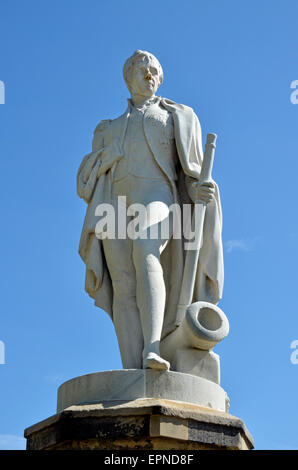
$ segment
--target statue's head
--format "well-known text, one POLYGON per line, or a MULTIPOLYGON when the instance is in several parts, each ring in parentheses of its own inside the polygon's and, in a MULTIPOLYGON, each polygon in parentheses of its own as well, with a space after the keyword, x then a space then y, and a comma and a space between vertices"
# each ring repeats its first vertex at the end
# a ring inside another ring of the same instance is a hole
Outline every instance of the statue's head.
POLYGON ((152 54, 148 52, 140 50, 136 50, 133 55, 126 60, 123 69, 123 74, 127 87, 131 94, 138 94, 147 98, 155 94, 156 91, 163 81, 163 70, 157 58, 152 54))

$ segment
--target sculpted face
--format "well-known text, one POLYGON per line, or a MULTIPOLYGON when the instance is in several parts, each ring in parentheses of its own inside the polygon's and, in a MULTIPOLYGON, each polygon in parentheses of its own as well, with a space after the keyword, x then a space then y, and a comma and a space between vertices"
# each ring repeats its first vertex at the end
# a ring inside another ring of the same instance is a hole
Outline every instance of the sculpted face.
POLYGON ((140 61, 135 64, 133 69, 130 86, 132 94, 136 94, 144 97, 145 98, 149 98, 154 95, 158 88, 160 83, 158 70, 157 66, 155 62, 151 60, 147 60, 145 61, 140 61))

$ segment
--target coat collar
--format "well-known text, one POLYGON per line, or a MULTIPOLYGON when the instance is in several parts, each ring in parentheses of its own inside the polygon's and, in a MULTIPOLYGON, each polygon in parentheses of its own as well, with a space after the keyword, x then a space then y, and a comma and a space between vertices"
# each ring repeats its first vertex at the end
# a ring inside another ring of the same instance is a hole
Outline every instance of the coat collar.
POLYGON ((155 96, 151 98, 142 105, 144 106, 135 106, 132 102, 131 98, 129 98, 127 99, 128 105, 128 109, 130 113, 133 109, 141 110, 144 109, 149 109, 150 106, 154 104, 159 104, 162 99, 160 96, 156 96, 155 94, 155 96))

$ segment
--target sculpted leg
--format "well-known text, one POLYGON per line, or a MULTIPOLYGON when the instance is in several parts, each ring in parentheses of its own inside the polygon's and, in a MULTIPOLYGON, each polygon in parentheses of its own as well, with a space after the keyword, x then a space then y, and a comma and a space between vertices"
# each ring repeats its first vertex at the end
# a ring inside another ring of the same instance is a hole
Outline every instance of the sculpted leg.
POLYGON ((142 181, 142 200, 147 209, 147 218, 144 225, 140 229, 140 237, 133 241, 133 261, 136 273, 136 286, 137 304, 139 308, 144 340, 143 363, 143 368, 151 368, 161 370, 167 370, 170 366, 169 362, 160 357, 159 347, 163 324, 166 299, 166 290, 160 256, 168 241, 171 237, 172 231, 171 219, 169 213, 169 206, 173 202, 173 198, 170 188, 164 182, 160 183, 156 183, 150 182, 147 186, 142 181), (166 235, 161 229, 162 223, 169 227, 166 235))
POLYGON ((133 258, 136 270, 137 284, 137 304, 139 308, 144 339, 143 364, 143 368, 165 369, 169 369, 169 363, 161 358, 159 348, 164 316, 165 303, 166 299, 166 292, 162 268, 160 262, 159 247, 157 241, 143 240, 135 240, 133 247, 133 258))
POLYGON ((112 281, 113 287, 113 321, 119 345, 123 368, 128 369, 138 369, 142 367, 143 335, 139 312, 136 301, 136 286, 135 269, 132 260, 131 252, 132 248, 130 240, 104 240, 103 243, 105 255, 112 281))

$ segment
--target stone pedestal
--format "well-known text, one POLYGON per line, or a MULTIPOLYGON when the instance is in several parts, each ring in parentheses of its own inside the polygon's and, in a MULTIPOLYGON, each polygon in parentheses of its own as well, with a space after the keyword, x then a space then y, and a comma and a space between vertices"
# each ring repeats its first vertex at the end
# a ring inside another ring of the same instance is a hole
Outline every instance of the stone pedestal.
POLYGON ((228 398, 226 392, 217 384, 205 378, 183 373, 170 371, 156 371, 148 369, 125 369, 123 370, 114 370, 84 375, 72 379, 62 384, 58 390, 57 411, 59 412, 73 405, 95 404, 107 401, 132 401, 141 398, 159 398, 191 403, 221 411, 228 411, 228 398))
POLYGON ((26 429, 27 449, 52 450, 60 449, 85 450, 182 450, 217 449, 253 449, 253 440, 242 421, 226 412, 227 397, 223 389, 214 383, 191 375, 165 371, 124 370, 103 372, 79 377, 62 384, 58 391, 58 412, 53 416, 26 429))

